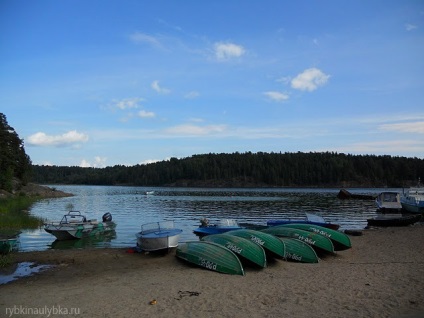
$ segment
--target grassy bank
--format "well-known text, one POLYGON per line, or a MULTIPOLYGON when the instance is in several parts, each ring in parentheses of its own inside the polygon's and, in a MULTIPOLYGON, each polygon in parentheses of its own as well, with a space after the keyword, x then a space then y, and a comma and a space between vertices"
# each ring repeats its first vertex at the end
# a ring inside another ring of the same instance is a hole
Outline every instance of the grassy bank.
POLYGON ((32 204, 38 200, 38 197, 19 196, 12 198, 4 198, 0 199, 0 230, 9 230, 14 229, 18 230, 36 228, 42 225, 44 220, 40 218, 30 215, 28 211, 32 204))

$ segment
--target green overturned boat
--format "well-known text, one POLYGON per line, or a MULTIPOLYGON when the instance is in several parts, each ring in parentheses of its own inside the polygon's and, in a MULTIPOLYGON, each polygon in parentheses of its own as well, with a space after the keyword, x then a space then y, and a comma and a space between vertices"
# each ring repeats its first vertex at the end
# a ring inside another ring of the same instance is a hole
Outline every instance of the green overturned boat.
POLYGON ((281 226, 299 229, 304 230, 325 236, 331 240, 334 246, 335 251, 339 251, 348 249, 352 247, 350 239, 345 233, 331 229, 316 225, 310 224, 302 224, 292 223, 294 224, 281 225, 281 226))
POLYGON ((249 240, 245 238, 232 235, 228 234, 216 234, 212 235, 209 235, 202 238, 203 241, 213 242, 217 244, 221 245, 232 251, 243 258, 263 268, 267 267, 266 255, 264 249, 260 246, 249 240))
POLYGON ((191 241, 179 245, 176 250, 176 256, 181 259, 191 263, 205 268, 214 271, 227 274, 240 275, 244 275, 244 270, 240 261, 236 254, 221 245, 212 242, 202 241, 191 241))
POLYGON ((331 253, 334 253, 334 246, 331 240, 328 238, 319 234, 315 234, 315 233, 299 229, 286 227, 285 225, 276 226, 270 227, 260 231, 266 233, 280 237, 289 237, 298 239, 308 244, 318 251, 323 251, 331 253))
POLYGON ((286 237, 278 237, 284 243, 286 252, 285 258, 289 261, 293 261, 305 263, 318 263, 319 259, 314 249, 309 245, 297 239, 286 237))
POLYGON ((272 255, 276 255, 280 257, 285 258, 285 247, 283 242, 273 235, 269 234, 259 231, 247 229, 242 229, 240 230, 234 230, 227 232, 227 234, 248 239, 249 240, 262 247, 266 251, 270 252, 272 255))

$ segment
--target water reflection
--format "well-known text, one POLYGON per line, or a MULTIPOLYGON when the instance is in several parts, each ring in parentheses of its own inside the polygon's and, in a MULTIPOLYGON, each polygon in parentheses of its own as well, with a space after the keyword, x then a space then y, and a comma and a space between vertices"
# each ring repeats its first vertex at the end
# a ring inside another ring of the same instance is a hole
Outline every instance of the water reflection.
MULTIPOLYGON (((376 215, 374 200, 341 200, 337 198, 338 189, 235 189, 175 188, 83 186, 61 186, 53 185, 56 189, 76 194, 72 197, 39 201, 31 208, 31 213, 49 221, 60 220, 70 204, 91 219, 95 218, 100 219, 104 213, 110 212, 117 225, 115 235, 108 240, 101 241, 65 243, 63 248, 81 248, 85 246, 106 247, 129 247, 137 245, 135 235, 140 229, 141 224, 165 220, 174 220, 176 227, 183 229, 181 241, 195 240, 199 239, 192 232, 199 224, 200 218, 206 217, 212 221, 216 221, 222 218, 232 218, 244 223, 266 224, 267 219, 290 218, 303 218, 305 212, 317 213, 330 222, 340 224, 342 229, 363 229, 367 224, 366 219, 376 215), (154 194, 145 194, 153 190, 154 194)), ((20 250, 42 250, 52 248, 61 248, 62 243, 54 243, 55 238, 41 229, 21 233, 21 243, 20 250)), ((386 189, 348 189, 351 193, 376 195, 386 189)), ((395 192, 401 189, 390 189, 395 192)))

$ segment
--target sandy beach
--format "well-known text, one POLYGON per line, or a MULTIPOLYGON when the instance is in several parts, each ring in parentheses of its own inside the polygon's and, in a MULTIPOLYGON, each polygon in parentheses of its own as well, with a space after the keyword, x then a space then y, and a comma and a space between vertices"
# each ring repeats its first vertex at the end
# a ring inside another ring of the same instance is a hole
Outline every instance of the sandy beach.
POLYGON ((406 317, 424 317, 424 226, 422 223, 402 228, 379 228, 364 230, 362 236, 351 236, 352 248, 333 255, 324 255, 318 264, 303 264, 276 259, 270 262, 267 268, 261 270, 245 266, 245 276, 234 276, 217 273, 189 265, 175 257, 175 252, 162 256, 139 253, 130 253, 125 249, 58 250, 14 253, 15 262, 31 261, 40 264, 54 264, 53 268, 32 276, 20 279, 0 286, 0 317, 16 317, 20 316, 47 317, 72 316, 79 317, 406 317), (35 314, 37 309, 45 314, 35 314))

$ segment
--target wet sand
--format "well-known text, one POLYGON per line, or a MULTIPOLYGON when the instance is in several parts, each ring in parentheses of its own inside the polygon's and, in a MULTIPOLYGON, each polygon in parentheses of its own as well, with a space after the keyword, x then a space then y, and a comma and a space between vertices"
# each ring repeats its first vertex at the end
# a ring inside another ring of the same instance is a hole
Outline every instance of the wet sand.
POLYGON ((222 274, 195 267, 176 258, 174 251, 164 256, 139 253, 130 253, 125 249, 56 250, 15 253, 13 257, 16 262, 30 261, 39 264, 55 264, 52 269, 0 286, 0 317, 9 317, 12 309, 27 317, 30 310, 45 310, 45 315, 33 315, 33 317, 46 317, 49 309, 51 317, 60 317, 67 311, 69 317, 275 317, 424 317, 424 224, 418 224, 402 228, 380 228, 364 230, 362 236, 351 236, 352 248, 333 255, 324 255, 318 264, 302 264, 278 259, 270 262, 269 266, 262 270, 245 266, 245 276, 234 276, 222 274), (70 315, 71 310, 75 310, 77 314, 70 315))

